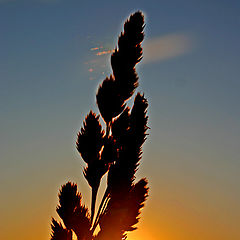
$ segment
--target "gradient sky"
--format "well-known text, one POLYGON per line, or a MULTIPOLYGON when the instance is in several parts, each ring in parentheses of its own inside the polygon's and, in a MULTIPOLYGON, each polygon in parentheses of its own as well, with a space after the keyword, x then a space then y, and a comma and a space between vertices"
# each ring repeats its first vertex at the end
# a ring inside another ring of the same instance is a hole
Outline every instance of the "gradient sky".
POLYGON ((138 173, 138 178, 146 176, 149 180, 150 194, 142 215, 138 230, 128 235, 130 240, 240 240, 239 224, 240 214, 240 110, 239 106, 240 100, 240 46, 240 2, 235 0, 211 0, 130 1, 36 0, 0 0, 0 194, 0 239, 9 240, 33 240, 50 239, 50 224, 51 216, 57 217, 55 210, 59 187, 69 180, 78 183, 79 190, 83 193, 84 202, 89 205, 90 195, 89 188, 82 175, 84 165, 75 148, 76 135, 85 116, 91 108, 96 112, 95 95, 98 84, 111 72, 109 58, 126 17, 136 10, 142 10, 146 17, 144 49, 144 60, 137 68, 140 78, 139 91, 144 91, 149 101, 149 136, 144 148, 143 162, 138 173))

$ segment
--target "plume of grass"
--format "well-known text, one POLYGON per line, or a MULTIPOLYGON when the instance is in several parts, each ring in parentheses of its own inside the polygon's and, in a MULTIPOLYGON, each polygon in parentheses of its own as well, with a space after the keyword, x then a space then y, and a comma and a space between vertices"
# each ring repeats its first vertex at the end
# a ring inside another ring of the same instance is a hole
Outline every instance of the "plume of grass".
POLYGON ((99 87, 96 96, 97 104, 101 115, 106 125, 106 131, 103 130, 99 120, 100 116, 90 111, 86 117, 82 127, 79 132, 77 138, 76 147, 86 165, 83 171, 84 176, 92 189, 91 208, 91 216, 88 212, 88 210, 82 203, 82 196, 77 190, 77 185, 69 182, 62 186, 59 195, 59 204, 57 207, 57 212, 64 224, 59 223, 53 219, 51 240, 67 240, 72 239, 72 231, 77 235, 78 240, 119 240, 126 239, 128 231, 132 231, 136 229, 136 225, 139 220, 140 211, 144 205, 148 194, 147 180, 144 178, 135 183, 135 174, 138 168, 142 155, 142 146, 146 139, 147 133, 147 110, 148 104, 146 99, 143 94, 137 93, 134 100, 134 104, 132 108, 127 107, 127 102, 133 95, 135 90, 138 86, 138 77, 135 67, 142 59, 142 49, 141 44, 144 37, 144 15, 139 11, 130 16, 124 25, 124 31, 120 34, 117 46, 111 57, 111 64, 113 73, 102 82, 99 87), (95 208, 98 189, 102 178, 107 172, 107 186, 95 218, 95 208), (101 229, 95 236, 94 234, 97 226, 101 229))
POLYGON ((52 222, 51 226, 52 230, 51 236, 51 240, 72 240, 72 231, 67 229, 63 227, 61 223, 59 223, 53 218, 52 217, 52 222))
MULTIPOLYGON (((129 211, 121 211, 123 215, 129 214, 133 208, 127 208, 123 203, 129 203, 130 199, 129 193, 131 192, 134 186, 135 173, 136 173, 142 153, 142 145, 146 139, 147 123, 147 118, 146 114, 148 105, 147 100, 139 92, 135 98, 133 108, 131 112, 129 108, 122 105, 124 109, 116 119, 110 120, 112 137, 115 141, 115 146, 117 150, 117 159, 111 164, 108 175, 108 184, 93 227, 93 231, 99 223, 101 230, 98 236, 103 236, 105 232, 109 232, 111 227, 106 227, 108 222, 113 222, 113 218, 110 212, 114 212, 118 208, 117 212, 119 212, 120 206, 124 209, 129 211)), ((115 78, 111 78, 118 86, 119 96, 122 96, 118 99, 123 99, 122 103, 124 103, 133 93, 138 84, 138 78, 135 69, 135 65, 141 60, 142 50, 140 43, 143 39, 143 31, 144 24, 141 13, 137 12, 125 23, 124 28, 125 32, 120 35, 118 44, 119 46, 119 50, 116 49, 112 56, 111 61, 115 78), (135 77, 129 77, 133 73, 135 77)), ((126 231, 134 230, 134 228, 125 228, 119 223, 115 222, 114 226, 119 229, 118 234, 123 238, 125 230, 126 231)), ((137 223, 137 214, 135 214, 135 223, 137 223)), ((114 108, 109 102, 108 106, 114 108)), ((105 117, 100 108, 103 118, 105 117)), ((145 188, 147 194, 148 189, 145 188)))
POLYGON ((91 110, 88 115, 86 117, 84 123, 83 121, 83 126, 78 134, 76 145, 78 151, 86 163, 91 165, 92 164, 99 160, 100 156, 100 151, 103 145, 103 140, 104 132, 99 121, 99 116, 98 116, 94 113, 91 110))
POLYGON ((65 226, 69 231, 74 231, 78 238, 78 240, 90 240, 92 236, 91 235, 90 229, 91 225, 90 220, 90 216, 88 212, 88 209, 81 203, 82 197, 80 193, 78 193, 77 189, 77 185, 69 182, 67 184, 63 185, 60 191, 59 196, 59 205, 58 205, 56 210, 61 219, 62 219, 65 226))
POLYGON ((98 107, 103 118, 108 125, 111 122, 113 118, 119 115, 124 109, 126 105, 126 100, 130 98, 133 95, 134 91, 138 85, 138 77, 135 69, 135 65, 142 59, 142 53, 141 42, 143 41, 144 35, 143 31, 144 27, 144 18, 142 12, 136 12, 135 14, 131 15, 124 25, 124 32, 119 36, 118 45, 111 57, 111 62, 113 73, 110 77, 105 79, 98 89, 97 96, 96 96, 98 107))
POLYGON ((92 189, 92 193, 91 216, 91 223, 94 216, 96 200, 98 190, 101 178, 105 174, 108 169, 108 166, 105 161, 100 160, 100 152, 103 146, 104 141, 103 136, 104 136, 104 132, 99 121, 99 116, 95 116, 97 115, 91 111, 90 112, 85 119, 84 125, 81 130, 78 134, 76 145, 78 151, 82 157, 85 162, 87 163, 87 167, 85 167, 83 172, 85 177, 92 189))

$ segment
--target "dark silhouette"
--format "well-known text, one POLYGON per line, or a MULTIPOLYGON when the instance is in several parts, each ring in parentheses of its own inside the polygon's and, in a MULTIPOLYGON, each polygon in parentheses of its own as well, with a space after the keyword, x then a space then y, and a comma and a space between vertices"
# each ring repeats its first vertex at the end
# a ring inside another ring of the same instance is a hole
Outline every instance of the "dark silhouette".
POLYGON ((148 104, 143 94, 137 93, 132 109, 126 106, 126 102, 131 98, 138 85, 138 77, 135 69, 135 65, 142 60, 142 50, 141 43, 144 37, 144 18, 142 12, 136 12, 124 23, 124 32, 119 36, 118 45, 111 57, 111 64, 113 71, 113 75, 105 79, 99 87, 96 97, 99 110, 102 117, 106 124, 106 132, 103 130, 97 115, 91 111, 86 117, 83 126, 78 134, 76 145, 78 151, 87 165, 83 172, 86 179, 92 189, 91 215, 88 210, 82 203, 82 196, 77 190, 77 185, 69 182, 62 186, 59 195, 59 204, 56 209, 58 214, 63 221, 63 225, 52 218, 52 229, 51 240, 72 240, 72 233, 74 232, 79 240, 117 240, 126 239, 126 232, 135 230, 139 219, 140 210, 143 206, 148 194, 147 180, 145 178, 135 183, 135 174, 138 168, 142 153, 142 146, 146 139, 147 123, 148 116, 146 115, 148 104), (107 187, 98 210, 95 217, 95 206, 97 194, 101 179, 107 172, 107 187), (100 230, 96 235, 94 232, 98 225, 100 230))

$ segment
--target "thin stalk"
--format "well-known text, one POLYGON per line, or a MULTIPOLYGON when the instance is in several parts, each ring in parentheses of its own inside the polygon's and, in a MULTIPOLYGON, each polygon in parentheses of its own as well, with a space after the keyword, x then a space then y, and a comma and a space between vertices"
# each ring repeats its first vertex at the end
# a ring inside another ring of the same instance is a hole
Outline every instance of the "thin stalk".
POLYGON ((92 190, 92 195, 91 210, 91 224, 93 221, 95 211, 96 199, 97 195, 98 187, 93 187, 92 190))
POLYGON ((96 228, 98 224, 98 220, 100 215, 102 212, 103 205, 104 206, 106 205, 104 204, 109 194, 108 187, 105 192, 100 205, 98 210, 97 215, 94 222, 92 229, 91 228, 92 234, 96 228))
POLYGON ((104 212, 106 208, 109 201, 109 198, 106 198, 106 199, 102 208, 102 209, 101 213, 100 213, 96 223, 97 225, 99 223, 100 219, 104 212))
POLYGON ((96 220, 95 225, 94 231, 95 229, 99 223, 102 216, 103 216, 104 212, 106 209, 107 205, 109 201, 109 198, 106 198, 103 205, 101 212, 96 220))
MULTIPOLYGON (((96 228, 98 224, 100 215, 102 214, 103 206, 105 207, 105 202, 109 193, 108 186, 106 189, 103 197, 98 210, 97 215, 94 222, 92 229, 91 228, 92 234, 96 228)), ((106 133, 105 137, 108 139, 110 135, 110 131, 112 123, 112 120, 108 122, 106 122, 106 133)), ((94 210, 92 209, 91 220, 91 225, 93 222, 94 210)), ((94 204, 94 208, 95 210, 95 202, 94 204)), ((96 199, 95 200, 96 202, 96 199)))

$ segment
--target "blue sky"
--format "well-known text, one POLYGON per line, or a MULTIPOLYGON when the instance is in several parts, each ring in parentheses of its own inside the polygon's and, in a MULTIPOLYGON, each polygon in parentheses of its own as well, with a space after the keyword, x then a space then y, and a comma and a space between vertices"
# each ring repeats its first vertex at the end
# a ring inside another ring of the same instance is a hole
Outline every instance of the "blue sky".
POLYGON ((150 134, 144 148, 143 163, 139 171, 139 177, 146 176, 150 183, 150 197, 143 214, 138 233, 133 233, 129 239, 140 239, 139 236, 148 233, 148 239, 183 240, 201 239, 210 240, 240 239, 237 224, 240 214, 239 170, 240 114, 239 107, 240 97, 239 93, 240 33, 240 3, 236 1, 186 1, 114 1, 40 0, 1 0, 0 6, 0 178, 1 206, 11 206, 11 211, 5 207, 0 214, 0 238, 7 240, 14 239, 17 235, 19 240, 33 239, 34 234, 38 234, 39 238, 48 238, 50 217, 54 214, 59 186, 69 180, 77 182, 89 203, 88 188, 82 176, 83 162, 77 154, 74 145, 76 134, 90 108, 96 111, 95 94, 98 85, 111 71, 109 62, 110 54, 97 55, 97 53, 110 51, 114 48, 123 23, 129 14, 139 9, 143 11, 146 17, 144 52, 146 59, 137 68, 140 78, 140 91, 144 91, 149 101, 150 134), (22 232, 22 228, 27 224, 31 230, 22 232), (32 218, 39 217, 33 224, 32 218), (9 230, 15 227, 15 234, 9 230))

